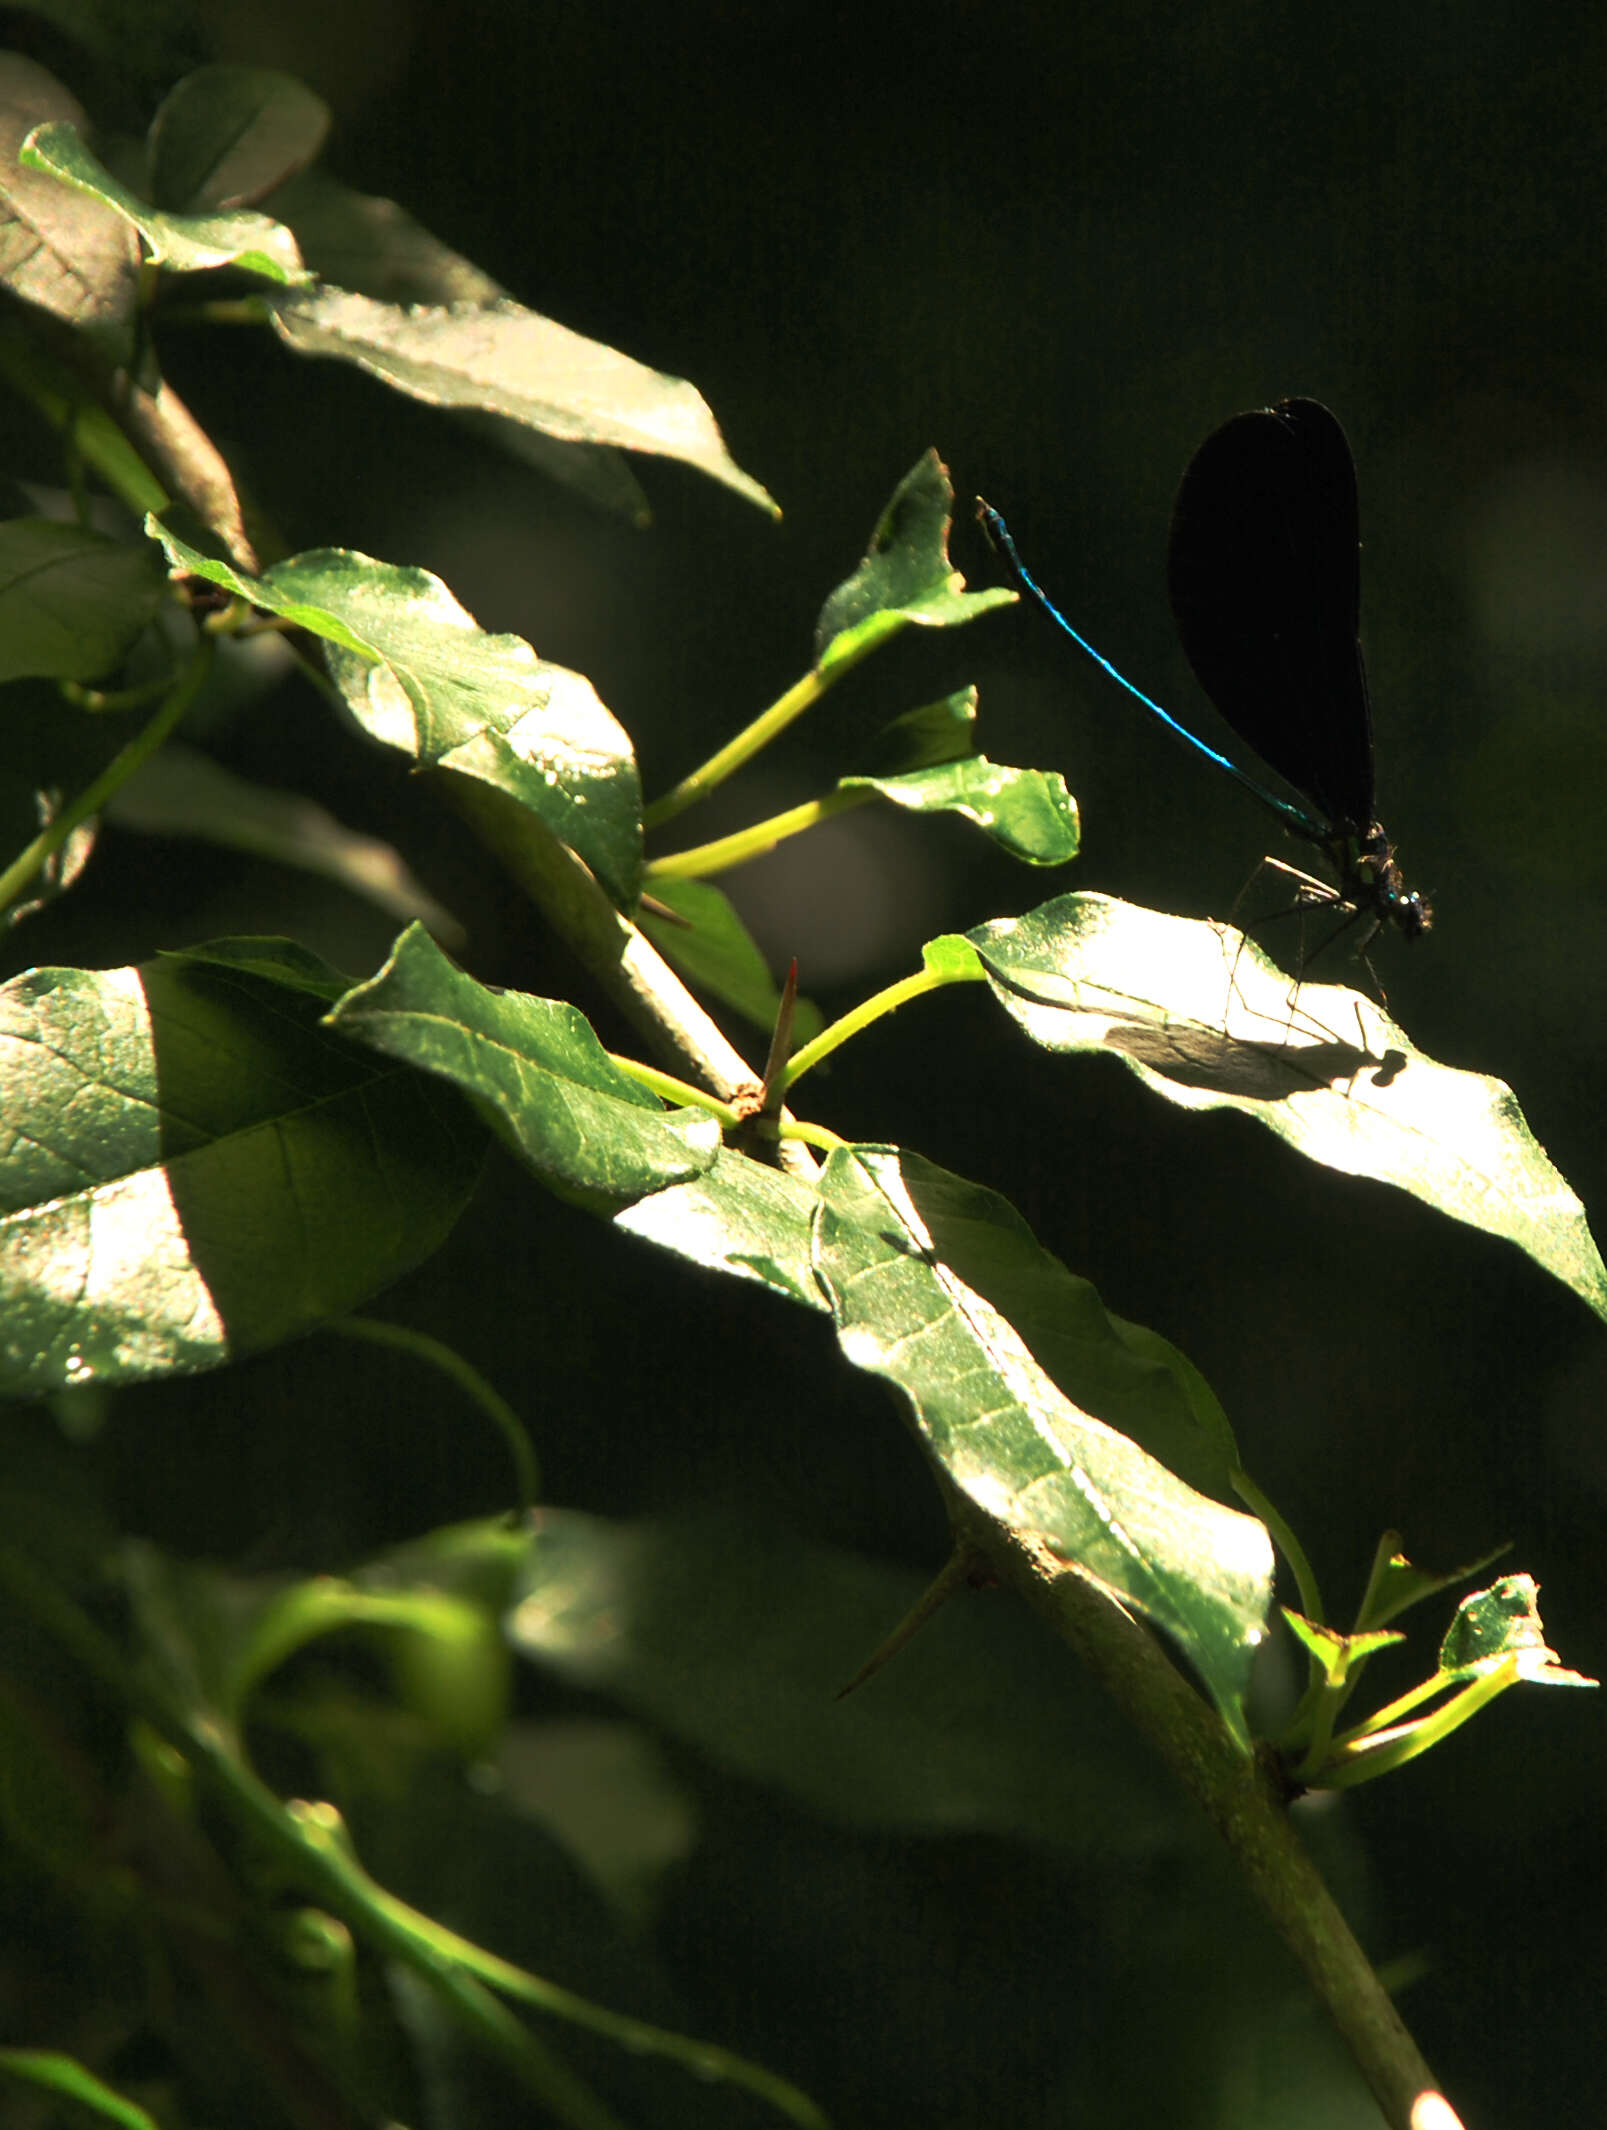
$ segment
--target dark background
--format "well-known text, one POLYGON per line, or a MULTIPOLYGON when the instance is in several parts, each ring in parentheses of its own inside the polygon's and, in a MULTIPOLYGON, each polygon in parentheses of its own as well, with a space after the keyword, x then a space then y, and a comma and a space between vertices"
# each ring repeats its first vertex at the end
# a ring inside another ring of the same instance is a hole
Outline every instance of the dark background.
MULTIPOLYGON (((680 467, 637 461, 657 523, 636 533, 337 366, 301 367, 263 336, 166 343, 167 364, 300 545, 343 544, 438 571, 476 618, 589 675, 636 740, 649 793, 665 787, 804 670, 819 603, 856 561, 895 481, 935 443, 959 494, 953 558, 973 584, 999 581, 968 508, 984 488, 1073 619, 1136 681, 1220 741, 1171 635, 1161 571, 1171 490, 1192 448, 1230 412, 1300 393, 1336 409, 1356 451, 1382 816, 1437 925, 1416 951, 1382 939, 1374 956, 1394 1013, 1430 1054, 1503 1077, 1587 1206, 1607 1202, 1601 1095, 1607 540, 1607 310, 1601 269, 1607 22, 1582 9, 1217 7, 423 6, 227 6, 114 83, 61 70, 90 108, 132 127, 197 55, 282 65, 335 106, 329 166, 360 189, 392 195, 531 306, 700 385, 738 458, 784 505, 779 527, 680 467)), ((1304 1537, 1337 1615, 1353 1601, 1380 1529, 1443 1566, 1511 1537, 1565 1664, 1607 1666, 1601 1327, 1522 1257, 1384 1190, 1311 1169, 1243 1121, 1164 1110, 1116 1067, 1045 1059, 967 989, 884 1022, 811 1089, 810 1111, 843 1133, 898 1140, 1003 1191, 1111 1307, 1175 1339, 1223 1398, 1248 1464, 1304 1537)), ((942 1519, 891 1410, 837 1368, 818 1325, 635 1252, 498 1172, 469 1223, 394 1305, 453 1339, 527 1408, 555 1501, 616 1513, 721 1495, 798 1529, 935 1569, 942 1519)), ((974 679, 994 759, 1062 769, 1083 810, 1084 856, 1072 874, 1037 877, 992 859, 957 829, 860 816, 726 881, 765 944, 832 1011, 913 966, 919 941, 1084 884, 1193 915, 1225 915, 1268 839, 1260 810, 1167 738, 1032 612, 883 653, 688 831, 698 839, 818 792, 885 717, 974 679)), ((1403 2010, 1472 2126, 1582 2123, 1596 2114, 1604 1909, 1601 1711, 1592 1699, 1517 1693, 1428 1761, 1345 1807, 1368 1863, 1374 1950, 1422 1960, 1403 2010)), ((397 1383, 328 1389, 335 1357, 313 1349, 123 1403, 131 1513, 181 1543, 189 1499, 217 1544, 260 1546, 266 1504, 307 1554, 328 1534, 378 1538, 492 1505, 501 1469, 397 1383), (301 1461, 275 1435, 287 1385, 342 1428, 301 1461), (217 1532, 218 1484, 237 1502, 238 1529, 217 1532)), ((32 927, 28 958, 109 962, 230 929, 291 930, 359 973, 383 957, 386 921, 272 868, 109 835, 79 896, 32 927)), ((574 979, 433 803, 290 693, 217 746, 235 764, 395 837, 469 930, 477 975, 562 992, 574 979)), ((849 2125, 901 2118, 845 2041, 822 2094, 849 2125)), ((876 1938, 875 1879, 841 1930, 876 1938)), ((1074 2079, 1040 2120, 1080 2122, 1074 2079)))

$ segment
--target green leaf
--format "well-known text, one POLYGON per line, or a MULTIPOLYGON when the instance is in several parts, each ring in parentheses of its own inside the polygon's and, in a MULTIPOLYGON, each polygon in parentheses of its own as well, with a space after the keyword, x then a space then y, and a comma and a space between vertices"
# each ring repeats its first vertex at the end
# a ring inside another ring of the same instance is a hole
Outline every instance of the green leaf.
MULTIPOLYGON (((0 1390, 26 1397, 92 1381, 115 1382, 209 1367, 301 1334, 390 1284, 440 1245, 466 1203, 480 1166, 484 1138, 464 1108, 421 1077, 344 1042, 317 1024, 323 1000, 309 995, 299 950, 291 950, 287 982, 185 956, 114 970, 43 969, 18 977, 0 991, 0 1390)), ((260 942, 257 969, 272 969, 272 946, 260 942)))
POLYGON ((476 1100, 510 1146, 546 1185, 564 1193, 611 1200, 637 1196, 698 1175, 712 1163, 721 1138, 716 1120, 698 1111, 666 1112, 659 1102, 613 1064, 582 1014, 573 1006, 515 992, 493 993, 456 968, 416 924, 401 936, 387 964, 376 976, 345 994, 329 1014, 329 1025, 373 1048, 456 1085, 476 1100))
POLYGON ((401 568, 344 550, 316 550, 275 565, 260 579, 246 578, 223 560, 204 554, 150 517, 145 526, 175 565, 224 586, 259 608, 284 616, 336 646, 329 659, 332 675, 353 713, 372 737, 452 776, 490 787, 578 852, 622 906, 634 902, 641 869, 640 782, 627 737, 584 677, 542 661, 523 638, 483 633, 438 577, 424 570, 401 568))
MULTIPOLYGON (((324 283, 394 305, 484 305, 504 299, 509 293, 489 275, 439 240, 392 200, 358 193, 316 168, 290 179, 271 199, 272 212, 292 229, 306 264, 324 283)), ((595 504, 644 527, 652 519, 648 504, 624 454, 610 445, 577 442, 550 435, 499 414, 472 409, 458 412, 457 421, 468 431, 500 451, 579 491, 595 504)))
POLYGON ((301 793, 261 786, 237 775, 197 748, 171 740, 124 785, 106 809, 106 817, 122 828, 153 835, 191 837, 263 857, 333 880, 401 922, 419 919, 447 945, 460 945, 466 935, 457 920, 430 896, 391 844, 348 828, 301 793))
POLYGON ((1547 1646, 1537 1604, 1538 1586, 1531 1576, 1520 1573, 1501 1578, 1487 1589, 1470 1595, 1461 1603, 1441 1645, 1439 1668, 1450 1681, 1468 1681, 1494 1671, 1509 1658, 1515 1658, 1520 1677, 1531 1682, 1594 1687, 1598 1682, 1562 1668, 1556 1654, 1547 1646))
POLYGON ((0 2078, 48 2092, 123 2130, 160 2130, 155 2119, 142 2107, 113 2090, 71 2057, 57 2052, 0 2048, 0 2078))
POLYGON ((1344 1685, 1350 1673, 1385 1648, 1404 1642, 1406 1637, 1396 1630, 1376 1630, 1347 1634, 1313 1621, 1291 1608, 1281 1607, 1282 1616, 1297 1639, 1319 1666, 1326 1686, 1337 1689, 1344 1685))
POLYGON ((979 827, 1009 855, 1035 865, 1064 865, 1077 855, 1080 827, 1075 803, 1058 773, 995 766, 984 756, 976 755, 888 777, 850 776, 840 779, 838 789, 869 789, 899 808, 920 814, 955 812, 979 827))
POLYGON ((272 196, 272 212, 294 232, 305 263, 324 283, 396 306, 421 305, 486 305, 508 295, 502 285, 436 237, 393 200, 358 192, 321 169, 306 169, 289 180, 272 196))
POLYGON ((947 542, 952 523, 953 490, 937 453, 929 450, 901 482, 874 531, 869 549, 856 572, 831 594, 820 613, 815 632, 815 668, 823 676, 862 657, 878 643, 908 625, 943 627, 961 625, 996 607, 1013 603, 1018 595, 1001 587, 970 594, 948 558, 947 542))
MULTIPOLYGON (((651 890, 656 899, 688 921, 681 926, 643 909, 638 920, 661 953, 697 986, 767 1032, 774 1027, 782 996, 765 960, 728 897, 709 881, 655 877, 651 890)), ((812 1039, 824 1024, 820 1010, 805 998, 796 1001, 794 1023, 795 1046, 812 1039)))
POLYGON ((869 778, 892 777, 941 764, 964 760, 976 754, 977 688, 971 686, 901 715, 875 735, 857 774, 869 778))
POLYGON ((1011 1325, 1041 1369, 1079 1410, 1134 1442, 1197 1490, 1229 1501, 1239 1460, 1231 1428, 1218 1401, 1194 1366, 1162 1336, 1109 1314, 1094 1287, 1045 1250, 1016 1209, 998 1193, 906 1153, 902 1158, 902 1174, 941 1263, 1011 1325))
POLYGON ((1340 986, 1292 982, 1252 943, 1230 927, 1172 917, 1088 893, 1059 898, 1022 917, 983 925, 969 933, 1000 1002, 1033 1041, 1056 1052, 1112 1052, 1163 1098, 1189 1110, 1234 1109, 1254 1118, 1307 1157, 1343 1173, 1387 1181, 1447 1215, 1516 1244, 1602 1315, 1607 1316, 1607 1274, 1578 1200, 1532 1135, 1510 1089, 1500 1081, 1430 1060, 1371 1000, 1340 986))
POLYGON ((1428 1597, 1454 1585, 1464 1583, 1491 1564, 1509 1548, 1504 1543, 1477 1560, 1442 1574, 1421 1569, 1406 1558, 1398 1532, 1384 1532, 1377 1546, 1373 1568, 1357 1621, 1361 1628, 1377 1628, 1428 1597))
POLYGON ((605 1695, 718 1768, 787 1796, 838 1825, 929 1835, 977 1832, 1030 1841, 1090 1863, 1176 1850, 1180 1826, 1161 1781, 1129 1748, 1116 1718, 1079 1677, 1074 1663, 1030 1615, 968 1593, 954 1598, 872 1683, 841 1701, 837 1691, 920 1593, 920 1577, 859 1555, 714 1515, 623 1523, 547 1509, 535 1516, 536 1542, 506 1625, 515 1648, 536 1666, 589 1694, 605 1695))
POLYGON ((910 1402, 918 1436, 946 1486, 978 1517, 1033 1555, 1040 1576, 1070 1573, 1103 1585, 1115 1600, 1143 1612, 1183 1647, 1236 1740, 1249 1751, 1242 1701, 1271 1600, 1273 1549, 1261 1523, 1195 1492, 1124 1436, 1072 1403, 1034 1358, 1017 1328, 954 1270, 925 1212, 931 1196, 940 1231, 955 1180, 896 1150, 859 1147, 832 1153, 822 1182, 816 1267, 831 1297, 841 1348, 851 1364, 892 1381, 910 1402))
POLYGON ((659 373, 509 299, 433 306, 401 306, 328 286, 278 302, 271 313, 276 330, 296 353, 346 360, 432 406, 488 411, 558 438, 668 456, 690 464, 774 515, 780 514, 766 491, 730 458, 709 407, 691 383, 659 373))
POLYGON ((73 97, 40 66, 16 53, 0 53, 0 283, 19 299, 97 338, 115 358, 127 357, 132 347, 132 326, 138 294, 139 249, 135 234, 121 214, 66 188, 42 171, 20 167, 18 157, 25 140, 43 120, 83 125, 86 115, 73 97))
POLYGON ((151 122, 147 142, 152 198, 160 208, 189 216, 256 203, 318 155, 328 133, 331 114, 323 100, 297 79, 269 68, 213 63, 188 74, 167 94, 151 122))
POLYGON ((292 233, 264 215, 246 210, 203 215, 170 215, 139 199, 94 157, 72 123, 57 120, 35 127, 23 144, 19 159, 26 168, 42 171, 115 212, 140 233, 151 261, 182 273, 230 266, 282 285, 307 279, 292 233))
POLYGON ((91 681, 116 668, 166 597, 164 580, 152 552, 75 525, 42 518, 19 518, 0 523, 0 682, 30 676, 91 681))
POLYGON ((756 1282, 786 1299, 819 1311, 827 1307, 812 1266, 812 1222, 817 1203, 815 1192, 801 1180, 723 1146, 709 1169, 691 1181, 649 1194, 613 1216, 613 1225, 707 1269, 756 1282))

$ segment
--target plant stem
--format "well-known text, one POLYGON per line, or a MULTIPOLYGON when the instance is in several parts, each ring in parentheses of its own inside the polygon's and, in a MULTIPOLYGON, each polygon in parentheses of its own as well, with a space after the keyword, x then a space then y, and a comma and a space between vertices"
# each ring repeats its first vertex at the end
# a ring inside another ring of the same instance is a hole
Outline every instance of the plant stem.
POLYGON ((1372 2090, 1390 2130, 1462 2130, 1459 2122, 1297 1835, 1273 1770, 1239 1751, 1221 1722, 1163 1652, 1152 1634, 1093 1582, 1038 1554, 1028 1542, 1006 1537, 960 1495, 949 1497, 958 1538, 968 1538, 1001 1578, 1038 1609, 1128 1714, 1216 1826, 1246 1883, 1296 1959, 1372 2090))
POLYGON ((101 810, 108 800, 167 739, 200 693, 210 670, 215 647, 212 637, 202 634, 171 689, 145 727, 113 759, 95 780, 52 820, 0 875, 0 914, 9 909, 80 824, 101 810))
POLYGON ((620 1054, 609 1053, 610 1062, 641 1086, 678 1106, 699 1108, 716 1117, 725 1129, 734 1130, 743 1122, 744 1114, 737 1106, 668 1073, 620 1054))
POLYGON ((831 682, 812 669, 740 733, 645 810, 644 823, 650 829, 670 820, 707 795, 779 735, 788 726, 817 702, 831 682))
POLYGON ((533 1505, 539 1495, 539 1468, 530 1436, 513 1408, 464 1357, 438 1338, 403 1325, 359 1315, 350 1315, 329 1320, 321 1327, 324 1331, 407 1353, 442 1371, 491 1421, 508 1448, 514 1469, 515 1514, 522 1517, 533 1505))
POLYGON ((503 1960, 412 1908, 371 1879, 354 1852, 339 1812, 330 1803, 282 1802, 249 1767, 229 1729, 202 1711, 186 1711, 166 1691, 125 1663, 118 1649, 74 1602, 17 1550, 0 1546, 0 1590, 35 1619, 127 1710, 138 1713, 206 1785, 253 1845, 282 1861, 290 1878, 370 1945, 418 1974, 460 2022, 500 2055, 565 2130, 624 2130, 617 2117, 493 1992, 592 2032, 636 2053, 653 2053, 700 2077, 722 2080, 755 2094, 804 2130, 829 2130, 817 2107, 791 2083, 723 2049, 609 2010, 503 1960))
POLYGON ((734 833, 651 861, 644 870, 646 880, 708 877, 766 855, 781 842, 841 813, 871 801, 877 794, 866 787, 835 791, 734 833))
POLYGON ((789 1087, 827 1056, 883 1016, 914 999, 954 982, 980 980, 976 974, 941 974, 925 968, 919 973, 898 981, 876 993, 829 1026, 796 1053, 789 1062, 783 1077, 783 1086, 789 1087))

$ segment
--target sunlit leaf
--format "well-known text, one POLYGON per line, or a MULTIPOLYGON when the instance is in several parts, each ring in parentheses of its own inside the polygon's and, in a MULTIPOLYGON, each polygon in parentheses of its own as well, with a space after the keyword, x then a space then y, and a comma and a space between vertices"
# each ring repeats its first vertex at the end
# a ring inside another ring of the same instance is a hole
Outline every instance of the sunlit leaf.
POLYGON ((173 955, 138 968, 34 970, 0 989, 0 1388, 14 1396, 209 1367, 290 1338, 356 1306, 436 1250, 462 1210, 478 1174, 485 1135, 450 1092, 319 1027, 325 999, 311 994, 295 949, 283 984, 274 980, 271 943, 257 942, 254 969, 173 955))
POLYGON ((1001 1003, 1032 1040, 1055 1052, 1113 1052, 1164 1099, 1190 1110, 1231 1108, 1254 1118, 1309 1158, 1341 1172, 1392 1183, 1445 1214, 1516 1244, 1601 1314, 1607 1316, 1607 1274, 1578 1200, 1530 1132, 1511 1090, 1498 1080, 1430 1060, 1369 998, 1335 985, 1292 982, 1251 942, 1229 927, 1163 915, 1092 894, 1079 893, 968 932, 1001 1003))
POLYGON ((832 1154, 822 1182, 815 1263, 831 1298, 842 1351, 851 1364, 892 1381, 909 1401, 918 1437, 948 1486, 985 1522, 1032 1556, 1040 1577, 1070 1574, 1101 1584, 1115 1599, 1144 1613, 1187 1652, 1225 1723, 1248 1751, 1242 1702, 1255 1649, 1264 1637, 1272 1584, 1272 1546, 1261 1523, 1196 1492, 1122 1434, 1075 1406, 1036 1360, 1013 1324, 948 1263, 922 1203, 934 1187, 943 1212, 951 1180, 913 1156, 861 1146, 832 1154))
POLYGON ((953 489, 935 451, 927 452, 900 484, 876 527, 869 548, 858 569, 833 592, 821 610, 815 633, 815 667, 822 675, 858 660, 879 642, 909 625, 943 627, 963 624, 996 607, 1013 603, 1018 595, 1001 587, 968 594, 962 576, 952 568, 946 547, 952 524, 953 489))
POLYGON ((1520 1573, 1501 1578, 1487 1589, 1470 1595, 1461 1603, 1443 1641, 1438 1660, 1445 1677, 1463 1682, 1493 1671, 1509 1658, 1515 1658, 1520 1678, 1533 1682, 1592 1687, 1599 1682, 1563 1668, 1554 1651, 1547 1646, 1538 1610, 1538 1585, 1530 1575, 1520 1573))
POLYGON ((384 969, 346 994, 328 1017, 330 1025, 386 1054, 453 1083, 476 1100, 520 1158, 552 1188, 585 1196, 620 1200, 684 1181, 708 1168, 719 1145, 719 1125, 701 1112, 670 1112, 612 1063, 578 1008, 516 992, 491 992, 463 972, 415 925, 403 934, 384 969))
POLYGON ((707 1269, 754 1282, 789 1300, 820 1311, 827 1307, 813 1269, 810 1240, 817 1196, 807 1182, 724 1147, 707 1170, 690 1181, 648 1194, 613 1215, 613 1225, 707 1269))
POLYGON ((487 411, 569 441, 614 446, 683 460, 775 515, 776 507, 766 491, 730 458, 710 409, 693 385, 661 373, 505 298, 497 301, 405 306, 326 286, 275 305, 272 321, 287 344, 299 353, 347 360, 415 398, 437 406, 487 411))
POLYGON ((440 579, 426 571, 398 567, 341 549, 316 550, 275 565, 260 578, 247 578, 229 564, 192 546, 152 518, 146 525, 174 563, 308 629, 336 648, 328 656, 333 677, 356 718, 374 738, 437 770, 491 787, 578 852, 620 903, 634 901, 641 865, 640 784, 627 736, 582 676, 543 661, 523 638, 482 632, 440 579))
POLYGON ((112 209, 140 233, 151 261, 185 273, 229 266, 283 285, 307 278, 293 237, 285 227, 258 213, 245 209, 201 215, 170 215, 138 198, 98 161, 70 122, 52 121, 35 128, 23 145, 20 158, 26 168, 47 173, 99 204, 112 209))
POLYGON ((839 789, 867 789, 903 810, 925 814, 954 813, 973 823, 1010 855, 1035 865, 1063 865, 1076 856, 1079 842, 1078 810, 1059 773, 1002 767, 975 755, 888 777, 851 776, 839 779, 839 789))

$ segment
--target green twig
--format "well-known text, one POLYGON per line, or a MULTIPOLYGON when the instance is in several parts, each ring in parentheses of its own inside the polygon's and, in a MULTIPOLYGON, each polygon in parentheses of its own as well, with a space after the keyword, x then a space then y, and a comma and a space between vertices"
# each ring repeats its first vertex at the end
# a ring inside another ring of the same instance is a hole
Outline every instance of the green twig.
POLYGON ((862 787, 832 792, 729 835, 650 861, 643 876, 649 881, 659 879, 706 878, 766 855, 784 840, 877 797, 872 789, 862 787))
POLYGON ((914 999, 955 982, 981 980, 980 971, 941 973, 925 968, 918 974, 902 979, 876 993, 822 1031, 792 1057, 783 1076, 783 1086, 790 1088, 801 1076, 875 1021, 914 999))
POLYGON ((831 682, 812 669, 746 728, 644 811, 644 824, 650 829, 670 820, 707 795, 767 745, 821 697, 831 682))
POLYGON ((82 822, 96 814, 171 734, 196 699, 209 674, 215 647, 211 637, 201 634, 192 653, 149 723, 112 760, 95 780, 52 820, 0 875, 0 914, 8 910, 82 822))
POLYGON ((637 1084, 676 1106, 698 1108, 715 1117, 725 1130, 735 1130, 744 1120, 744 1112, 734 1104, 662 1070, 618 1053, 609 1053, 609 1061, 637 1084))
POLYGON ((426 1362, 444 1374, 489 1418, 506 1443, 513 1464, 517 1515, 522 1516, 533 1506, 539 1492, 539 1466, 529 1435, 513 1408, 467 1360, 446 1343, 426 1333, 395 1323, 356 1314, 330 1320, 322 1328, 326 1331, 406 1353, 426 1362))

